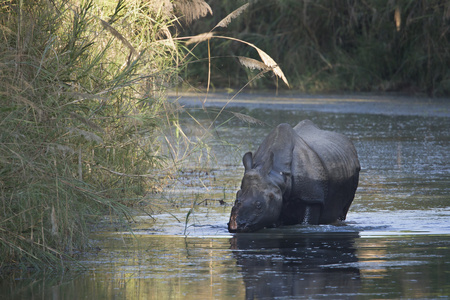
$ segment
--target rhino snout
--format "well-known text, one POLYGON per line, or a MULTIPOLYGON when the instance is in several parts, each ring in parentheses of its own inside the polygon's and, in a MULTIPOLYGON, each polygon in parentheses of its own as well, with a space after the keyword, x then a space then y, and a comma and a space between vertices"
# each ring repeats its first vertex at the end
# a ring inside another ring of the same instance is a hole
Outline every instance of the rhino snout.
POLYGON ((230 233, 243 232, 247 231, 248 230, 248 226, 246 222, 239 221, 239 222, 236 220, 237 216, 231 216, 228 225, 228 229, 230 233))
POLYGON ((236 220, 236 218, 231 217, 229 222, 228 225, 228 229, 230 233, 234 233, 237 232, 238 226, 236 220))

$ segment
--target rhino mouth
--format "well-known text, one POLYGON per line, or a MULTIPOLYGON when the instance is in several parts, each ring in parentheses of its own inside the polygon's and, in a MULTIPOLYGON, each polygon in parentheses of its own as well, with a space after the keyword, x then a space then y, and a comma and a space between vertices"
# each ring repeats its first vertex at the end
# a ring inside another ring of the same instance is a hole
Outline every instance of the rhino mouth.
POLYGON ((235 219, 231 218, 229 223, 228 224, 228 229, 230 233, 238 233, 251 232, 255 231, 255 228, 252 228, 255 226, 251 226, 248 224, 240 224, 238 225, 235 219))
POLYGON ((236 233, 238 229, 237 224, 235 220, 230 220, 230 222, 228 224, 228 231, 231 233, 236 233))

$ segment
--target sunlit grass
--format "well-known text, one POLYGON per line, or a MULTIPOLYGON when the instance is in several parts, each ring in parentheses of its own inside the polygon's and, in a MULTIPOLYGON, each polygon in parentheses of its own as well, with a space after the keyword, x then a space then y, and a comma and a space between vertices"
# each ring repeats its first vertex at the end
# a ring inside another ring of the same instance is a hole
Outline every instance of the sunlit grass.
POLYGON ((152 9, 147 1, 53 1, 2 2, 0 21, 1 40, 0 45, 0 97, 2 104, 0 110, 1 141, 0 146, 0 254, 2 258, 0 268, 11 266, 33 266, 37 268, 45 266, 63 267, 65 259, 71 257, 86 246, 89 222, 96 216, 108 215, 126 219, 130 218, 129 209, 147 191, 157 188, 164 179, 156 170, 167 167, 167 153, 156 138, 174 117, 172 107, 164 101, 164 91, 176 77, 178 53, 176 42, 162 43, 158 40, 171 38, 168 28, 173 22, 173 16, 152 9))

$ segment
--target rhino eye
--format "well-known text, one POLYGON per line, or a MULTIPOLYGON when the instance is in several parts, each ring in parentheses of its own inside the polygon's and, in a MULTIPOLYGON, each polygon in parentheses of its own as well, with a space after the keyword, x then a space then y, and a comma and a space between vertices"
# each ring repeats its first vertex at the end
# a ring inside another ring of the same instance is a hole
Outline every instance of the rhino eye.
POLYGON ((260 201, 256 201, 255 205, 257 209, 260 209, 261 207, 261 202, 260 201))
POLYGON ((269 199, 272 201, 275 200, 275 194, 274 193, 270 193, 269 195, 269 199))

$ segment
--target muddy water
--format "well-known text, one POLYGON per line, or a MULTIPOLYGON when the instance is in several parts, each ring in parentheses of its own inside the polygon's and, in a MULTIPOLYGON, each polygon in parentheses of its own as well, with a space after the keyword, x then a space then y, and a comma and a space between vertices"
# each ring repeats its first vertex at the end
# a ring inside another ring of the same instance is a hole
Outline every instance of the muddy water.
POLYGON ((189 108, 190 116, 183 123, 185 132, 194 140, 205 134, 195 123, 207 127, 213 122, 215 128, 214 136, 205 136, 211 148, 202 152, 202 156, 180 171, 180 180, 166 189, 165 199, 147 199, 153 203, 172 202, 171 208, 154 206, 146 211, 151 215, 137 214, 133 235, 126 231, 102 232, 92 235, 92 244, 98 251, 82 256, 87 271, 74 275, 56 276, 46 274, 25 278, 11 277, 0 280, 0 295, 12 299, 293 299, 449 298, 450 293, 450 107, 449 102, 435 100, 379 97, 297 97, 285 95, 275 99, 265 95, 243 95, 233 102, 216 118, 218 112, 229 99, 227 95, 210 95, 206 105, 207 110, 193 108, 201 104, 195 96, 180 98, 179 102, 189 108), (362 166, 360 184, 346 221, 342 224, 317 226, 294 226, 265 230, 252 234, 230 235, 226 227, 231 206, 242 176, 241 157, 246 151, 255 150, 266 134, 280 122, 294 124, 306 117, 322 128, 344 133, 354 141, 362 166), (235 113, 245 114, 264 123, 254 125, 243 122, 244 116, 235 113))

